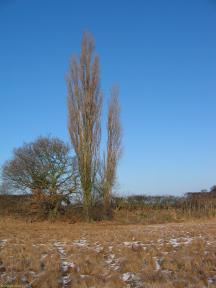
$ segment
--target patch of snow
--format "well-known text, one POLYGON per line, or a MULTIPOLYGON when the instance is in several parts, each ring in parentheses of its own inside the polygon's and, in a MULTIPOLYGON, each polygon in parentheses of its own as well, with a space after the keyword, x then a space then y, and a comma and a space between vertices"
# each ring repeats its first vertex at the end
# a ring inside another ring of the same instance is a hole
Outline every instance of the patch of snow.
POLYGON ((54 245, 59 253, 60 255, 60 257, 61 259, 65 257, 66 255, 64 248, 62 243, 58 242, 55 242, 54 245))
POLYGON ((66 259, 67 254, 66 253, 64 248, 64 244, 60 242, 56 241, 58 242, 54 242, 54 246, 57 250, 59 254, 61 261, 61 270, 63 275, 60 280, 60 283, 62 283, 62 287, 65 288, 72 280, 70 274, 65 275, 65 273, 67 273, 69 269, 70 268, 74 268, 75 266, 76 265, 72 262, 67 262, 66 259))
POLYGON ((214 277, 209 277, 208 280, 208 284, 212 284, 216 283, 216 276, 212 276, 214 277))
POLYGON ((161 268, 161 260, 158 258, 157 257, 153 257, 153 258, 155 261, 156 271, 159 271, 161 268))
POLYGON ((9 276, 7 275, 6 279, 6 283, 8 284, 12 284, 15 280, 16 282, 17 277, 16 279, 16 276, 9 276))
POLYGON ((105 261, 107 265, 108 263, 109 268, 115 271, 119 270, 120 267, 118 259, 115 257, 115 254, 109 254, 107 260, 105 261))
POLYGON ((127 272, 122 274, 121 278, 124 282, 128 283, 129 287, 134 287, 139 288, 144 287, 143 284, 143 282, 139 276, 131 272, 127 272))
POLYGON ((126 246, 131 246, 133 244, 130 244, 134 242, 124 242, 122 243, 126 246))
POLYGON ((191 243, 194 239, 195 238, 189 237, 182 237, 178 238, 171 238, 169 241, 169 242, 173 247, 177 247, 181 245, 187 245, 191 243))
POLYGON ((101 244, 97 243, 95 249, 94 250, 98 253, 99 253, 104 250, 103 246, 101 244))
POLYGON ((169 240, 169 243, 174 247, 178 247, 180 245, 177 240, 178 239, 173 238, 169 240))
POLYGON ((80 247, 84 247, 88 245, 87 240, 85 239, 81 239, 73 241, 73 244, 76 246, 80 247))
POLYGON ((70 268, 75 268, 76 267, 74 263, 72 262, 63 261, 61 267, 63 272, 67 272, 69 269, 70 268))
POLYGON ((165 269, 160 271, 163 273, 169 275, 171 275, 173 271, 171 270, 165 269))
POLYGON ((148 249, 146 247, 146 244, 142 243, 139 241, 134 241, 130 242, 126 241, 127 242, 123 242, 124 246, 131 248, 137 249, 138 248, 143 248, 144 250, 148 249))
POLYGON ((124 282, 128 282, 128 281, 132 280, 135 274, 131 272, 125 272, 127 273, 123 273, 121 278, 124 282))
POLYGON ((43 261, 48 255, 49 254, 46 253, 42 254, 42 255, 40 260, 43 261))
POLYGON ((193 238, 187 237, 183 237, 180 239, 184 241, 183 245, 184 244, 186 245, 189 244, 193 241, 193 238))
POLYGON ((7 239, 4 239, 0 240, 0 246, 2 247, 9 241, 7 239))
POLYGON ((24 276, 21 277, 21 282, 24 284, 28 283, 28 281, 26 277, 24 276))
POLYGON ((81 273, 80 278, 84 279, 91 278, 91 276, 90 275, 82 274, 81 273))
POLYGON ((72 280, 70 275, 65 275, 67 276, 63 276, 62 279, 63 287, 64 287, 72 281, 70 280, 72 280))
POLYGON ((36 275, 38 274, 34 271, 29 271, 29 275, 30 274, 34 277, 38 276, 36 275))

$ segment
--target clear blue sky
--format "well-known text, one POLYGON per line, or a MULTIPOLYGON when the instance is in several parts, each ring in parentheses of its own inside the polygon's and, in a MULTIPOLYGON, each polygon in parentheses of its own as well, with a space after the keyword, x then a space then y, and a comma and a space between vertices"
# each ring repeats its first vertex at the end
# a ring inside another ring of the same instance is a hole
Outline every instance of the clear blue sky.
POLYGON ((101 59, 101 83, 106 98, 113 82, 119 82, 122 113, 124 154, 119 167, 120 192, 129 193, 164 194, 179 194, 189 191, 198 191, 216 184, 216 0, 210 0, 111 0, 107 1, 95 0, 72 1, 68 0, 0 0, 0 146, 0 163, 11 157, 13 148, 32 140, 41 135, 49 135, 57 136, 68 142, 65 76, 70 56, 73 52, 79 52, 82 32, 86 30, 91 31, 94 35, 98 52, 101 59))

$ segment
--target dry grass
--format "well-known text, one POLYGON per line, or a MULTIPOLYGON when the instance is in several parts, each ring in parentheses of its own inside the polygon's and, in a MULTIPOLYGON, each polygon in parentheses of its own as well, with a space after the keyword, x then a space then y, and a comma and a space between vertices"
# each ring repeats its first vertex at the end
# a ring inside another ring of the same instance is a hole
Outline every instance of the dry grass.
POLYGON ((178 288, 185 287, 216 287, 216 224, 215 220, 153 225, 120 225, 109 222, 104 222, 89 224, 84 223, 70 224, 62 222, 57 223, 41 222, 30 223, 3 217, 0 221, 0 285, 20 285, 20 287, 39 287, 43 288, 68 287, 98 287, 110 288, 117 287, 174 287, 178 288))

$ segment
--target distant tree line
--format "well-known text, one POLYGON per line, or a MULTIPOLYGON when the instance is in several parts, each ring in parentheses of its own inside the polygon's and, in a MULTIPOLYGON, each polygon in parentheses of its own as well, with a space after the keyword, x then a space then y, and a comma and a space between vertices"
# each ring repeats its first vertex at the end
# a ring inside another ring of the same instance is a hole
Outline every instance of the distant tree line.
POLYGON ((113 197, 112 204, 115 209, 122 210, 132 211, 139 210, 147 210, 151 209, 156 210, 161 210, 172 209, 180 212, 180 215, 197 217, 208 216, 216 216, 216 185, 211 187, 209 191, 205 189, 205 192, 202 191, 198 192, 192 192, 186 193, 182 196, 164 195, 159 195, 155 196, 149 195, 131 195, 123 197, 113 197))

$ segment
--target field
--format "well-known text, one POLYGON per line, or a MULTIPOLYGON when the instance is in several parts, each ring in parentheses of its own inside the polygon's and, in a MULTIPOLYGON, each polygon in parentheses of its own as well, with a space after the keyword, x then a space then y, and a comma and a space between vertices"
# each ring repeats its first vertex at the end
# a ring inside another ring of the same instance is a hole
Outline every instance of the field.
POLYGON ((196 288, 211 287, 216 287, 216 221, 212 220, 150 225, 121 225, 110 222, 104 222, 88 224, 84 223, 71 224, 62 222, 51 223, 44 221, 34 223, 2 217, 0 221, 0 279, 1 287, 80 287, 138 287, 192 287, 196 288))

